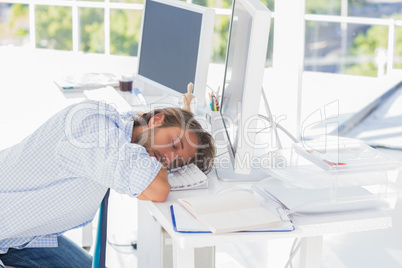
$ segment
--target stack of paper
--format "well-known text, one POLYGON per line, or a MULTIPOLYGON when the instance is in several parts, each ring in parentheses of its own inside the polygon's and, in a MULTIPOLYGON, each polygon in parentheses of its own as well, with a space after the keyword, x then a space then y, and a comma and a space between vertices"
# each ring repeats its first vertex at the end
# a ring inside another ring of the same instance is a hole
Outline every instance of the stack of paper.
POLYGON ((119 81, 113 74, 109 73, 84 73, 82 74, 72 74, 61 78, 54 81, 62 90, 67 91, 72 91, 90 89, 103 87, 108 86, 119 86, 119 81))

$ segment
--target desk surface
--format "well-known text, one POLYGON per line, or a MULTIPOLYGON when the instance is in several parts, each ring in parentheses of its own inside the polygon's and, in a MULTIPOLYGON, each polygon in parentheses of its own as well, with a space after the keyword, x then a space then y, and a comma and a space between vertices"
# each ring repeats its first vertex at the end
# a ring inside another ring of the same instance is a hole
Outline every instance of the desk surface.
MULTIPOLYGON (((83 100, 80 96, 69 98, 62 94, 53 83, 53 79, 62 75, 80 72, 102 72, 129 73, 135 71, 136 65, 132 58, 119 56, 109 57, 94 54, 72 53, 62 51, 40 50, 31 51, 27 49, 2 47, 0 51, 0 57, 5 64, 0 65, 1 82, 0 95, 0 150, 19 142, 59 110, 68 105, 83 100)), ((225 187, 232 187, 239 184, 216 181, 216 177, 210 174, 211 186, 208 190, 194 190, 183 192, 172 192, 166 203, 142 202, 176 241, 183 247, 199 247, 205 245, 216 245, 225 243, 255 241, 285 237, 298 237, 382 229, 390 227, 392 222, 387 215, 381 212, 375 212, 362 215, 333 215, 318 219, 313 217, 303 218, 295 217, 296 230, 290 233, 242 234, 217 235, 207 234, 183 234, 174 232, 171 223, 169 208, 170 204, 180 197, 198 195, 209 195, 225 187)), ((349 83, 341 88, 337 87, 341 84, 339 77, 346 78, 335 74, 319 74, 306 72, 303 76, 303 93, 306 100, 314 100, 314 105, 304 105, 302 110, 303 114, 309 114, 319 108, 324 104, 339 98, 345 91, 351 93, 346 96, 350 102, 340 102, 339 113, 347 116, 363 107, 365 102, 369 101, 355 96, 361 96, 374 98, 382 93, 369 90, 363 83, 368 81, 374 89, 383 82, 372 78, 361 78, 365 80, 357 87, 349 83), (322 76, 334 79, 325 81, 328 87, 324 91, 315 76, 322 76)), ((271 86, 272 80, 264 78, 265 87, 271 94, 280 92, 271 86)), ((221 83, 223 72, 216 74, 217 80, 208 84, 215 88, 221 83)), ((281 101, 273 101, 271 109, 276 112, 276 106, 284 105, 281 101)), ((400 243, 394 242, 395 250, 400 250, 400 243)), ((392 236, 396 237, 397 230, 390 229, 392 236)), ((397 227, 399 217, 399 213, 395 216, 397 227)), ((209 81, 210 75, 213 71, 210 67, 209 81)), ((355 78, 349 75, 351 81, 355 78)))
MULTIPOLYGON (((78 102, 84 99, 82 95, 73 96, 69 97, 62 93, 53 82, 53 79, 66 74, 85 72, 102 72, 127 73, 134 72, 136 67, 132 57, 110 56, 110 57, 94 54, 72 53, 60 51, 44 50, 33 50, 9 47, 1 47, 0 55, 6 64, 0 66, 1 81, 0 98, 0 150, 19 142, 58 111, 70 104, 78 102)), ((299 236, 302 232, 308 235, 317 234, 325 232, 332 233, 351 230, 367 230, 379 228, 386 228, 390 226, 390 219, 380 213, 382 215, 366 215, 366 219, 375 219, 375 226, 367 226, 362 219, 346 220, 353 215, 347 215, 343 220, 340 214, 337 218, 338 222, 348 222, 343 225, 337 224, 331 224, 320 225, 318 219, 311 219, 312 222, 308 222, 304 219, 295 218, 295 224, 300 223, 297 229, 289 235, 299 236), (356 227, 351 227, 355 223, 356 227)), ((180 197, 188 195, 208 195, 226 187, 233 187, 234 184, 217 181, 215 175, 211 175, 211 187, 207 190, 194 190, 183 192, 172 192, 165 204, 148 203, 147 207, 157 215, 164 227, 175 237, 185 238, 192 235, 173 233, 171 226, 170 214, 168 208, 170 204, 180 197)), ((279 237, 285 234, 263 234, 268 236, 279 237)), ((239 237, 238 233, 227 237, 239 237)), ((326 218, 332 220, 333 215, 326 218)))
POLYGON ((294 232, 256 233, 235 233, 219 235, 209 234, 189 234, 174 232, 169 207, 180 198, 195 196, 199 197, 211 195, 225 188, 240 187, 250 188, 251 183, 228 182, 222 182, 217 179, 214 170, 209 175, 210 181, 208 189, 177 191, 172 191, 165 203, 155 203, 147 201, 141 201, 162 226, 181 248, 196 248, 230 243, 263 241, 269 239, 320 236, 330 234, 353 232, 390 228, 392 225, 391 218, 385 213, 381 211, 367 211, 347 213, 336 213, 314 216, 291 216, 296 228, 294 232))

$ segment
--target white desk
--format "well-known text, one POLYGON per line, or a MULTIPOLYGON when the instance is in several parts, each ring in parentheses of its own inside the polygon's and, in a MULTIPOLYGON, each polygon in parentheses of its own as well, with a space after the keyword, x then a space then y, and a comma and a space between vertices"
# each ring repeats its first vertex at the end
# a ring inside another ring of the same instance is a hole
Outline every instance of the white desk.
MULTIPOLYGON (((133 72, 136 66, 134 59, 119 56, 109 57, 93 54, 77 54, 60 51, 29 50, 17 48, 0 48, 1 59, 6 63, 0 66, 1 79, 0 100, 0 150, 18 142, 37 128, 42 123, 65 106, 82 100, 81 96, 68 98, 57 89, 52 80, 60 75, 82 72, 107 72, 126 73, 133 72)), ((389 217, 381 213, 377 213, 362 215, 342 215, 327 217, 326 222, 315 218, 295 219, 297 229, 293 233, 235 234, 219 236, 206 234, 200 235, 174 233, 172 226, 168 206, 179 197, 189 195, 207 195, 215 192, 221 187, 233 187, 230 183, 217 182, 211 177, 212 184, 210 189, 204 190, 171 193, 166 203, 160 204, 148 202, 140 202, 139 233, 139 267, 160 267, 163 259, 168 257, 166 251, 160 250, 161 242, 169 242, 163 230, 170 236, 174 246, 175 262, 177 267, 189 267, 194 266, 194 252, 205 253, 210 256, 209 266, 213 266, 213 247, 217 245, 298 237, 303 238, 302 253, 304 266, 313 267, 319 266, 323 235, 387 228, 391 226, 391 221, 389 217), (157 250, 147 251, 155 246, 157 250), (156 218, 151 217, 150 213, 156 218)), ((310 79, 312 85, 317 84, 315 79, 310 79)), ((357 87, 363 90, 369 95, 365 87, 357 87)), ((217 75, 220 83, 222 75, 217 75)), ((314 92, 324 92, 319 88, 314 92)), ((276 248, 270 248, 274 253, 276 248)), ((283 105, 283 101, 276 104, 283 105)), ((350 105, 351 109, 356 106, 350 105)))
MULTIPOLYGON (((263 241, 268 241, 276 239, 301 238, 301 243, 299 263, 301 267, 306 267, 310 268, 321 267, 321 259, 323 236, 329 234, 354 232, 390 228, 392 225, 390 217, 381 211, 359 212, 340 214, 329 214, 325 216, 293 217, 296 230, 292 232, 264 233, 236 233, 220 235, 208 234, 193 234, 177 233, 173 229, 169 207, 179 198, 193 196, 207 196, 213 194, 222 189, 239 185, 239 183, 223 182, 217 180, 215 174, 210 174, 210 189, 171 192, 166 202, 162 203, 156 203, 145 201, 139 201, 138 250, 138 267, 156 268, 170 266, 173 260, 173 267, 177 268, 206 267, 214 267, 214 246, 230 243, 239 243, 263 241), (170 242, 172 246, 172 253, 169 247, 170 242)), ((269 252, 272 258, 268 258, 268 264, 276 262, 275 257, 282 254, 275 254, 276 247, 271 247, 269 252)), ((240 183, 241 186, 248 187, 250 183, 240 183)))

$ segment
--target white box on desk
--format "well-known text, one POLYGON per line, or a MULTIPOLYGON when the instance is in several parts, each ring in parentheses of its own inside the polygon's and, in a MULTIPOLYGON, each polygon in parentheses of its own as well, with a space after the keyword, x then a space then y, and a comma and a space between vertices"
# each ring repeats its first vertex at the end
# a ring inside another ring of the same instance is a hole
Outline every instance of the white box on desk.
POLYGON ((270 175, 283 181, 291 187, 310 189, 316 189, 320 191, 328 191, 328 198, 320 202, 335 203, 346 203, 355 204, 362 201, 368 200, 381 201, 381 208, 388 209, 393 209, 396 203, 397 199, 401 194, 401 190, 397 186, 397 180, 401 173, 402 163, 387 156, 365 144, 362 141, 353 139, 339 138, 340 139, 327 141, 310 141, 307 143, 297 143, 291 148, 273 152, 275 158, 282 161, 275 161, 276 165, 266 170, 270 175), (345 192, 353 193, 352 188, 356 188, 356 195, 343 196, 345 192), (310 152, 314 149, 314 153, 310 152))

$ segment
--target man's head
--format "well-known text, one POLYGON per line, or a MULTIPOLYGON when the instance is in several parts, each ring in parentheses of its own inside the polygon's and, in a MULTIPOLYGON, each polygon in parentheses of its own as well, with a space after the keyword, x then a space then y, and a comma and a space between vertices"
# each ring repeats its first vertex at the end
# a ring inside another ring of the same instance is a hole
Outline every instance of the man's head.
POLYGON ((167 108, 163 109, 157 109, 143 115, 138 119, 136 119, 135 126, 142 126, 142 132, 133 137, 133 141, 144 146, 150 155, 155 157, 169 168, 180 166, 187 164, 194 163, 204 172, 209 172, 212 167, 215 154, 215 145, 212 136, 208 133, 204 131, 198 121, 196 121, 193 114, 182 109, 176 108, 167 108))

